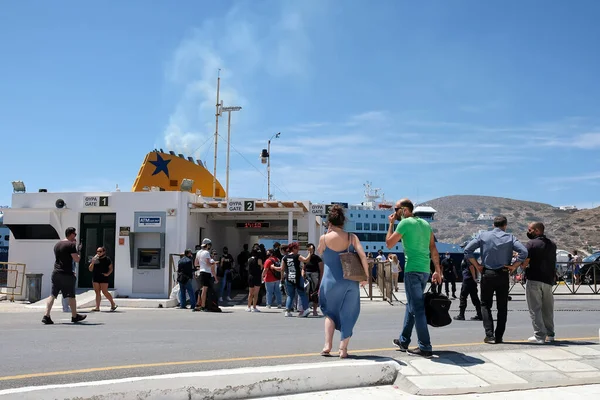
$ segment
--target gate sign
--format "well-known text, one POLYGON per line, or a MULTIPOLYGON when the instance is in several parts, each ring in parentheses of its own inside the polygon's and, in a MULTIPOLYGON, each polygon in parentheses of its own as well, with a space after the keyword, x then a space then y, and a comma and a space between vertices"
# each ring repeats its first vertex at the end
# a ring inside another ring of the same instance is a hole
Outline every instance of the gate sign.
POLYGON ((253 200, 245 200, 244 203, 244 211, 251 212, 251 211, 255 211, 255 201, 253 200))
POLYGON ((108 207, 109 202, 108 201, 109 196, 85 196, 84 199, 84 207, 108 207))
POLYGON ((227 206, 227 210, 230 212, 243 212, 244 208, 244 204, 242 200, 236 200, 230 199, 228 202, 227 206))
POLYGON ((325 204, 311 204, 311 214, 316 215, 326 215, 326 209, 325 204))

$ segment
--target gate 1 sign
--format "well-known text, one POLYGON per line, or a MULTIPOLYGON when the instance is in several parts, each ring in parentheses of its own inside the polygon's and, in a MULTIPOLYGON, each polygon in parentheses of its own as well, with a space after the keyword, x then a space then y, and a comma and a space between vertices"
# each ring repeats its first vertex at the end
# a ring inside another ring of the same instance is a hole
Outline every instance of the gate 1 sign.
POLYGON ((108 207, 109 202, 108 201, 109 196, 85 196, 84 199, 84 207, 108 207))

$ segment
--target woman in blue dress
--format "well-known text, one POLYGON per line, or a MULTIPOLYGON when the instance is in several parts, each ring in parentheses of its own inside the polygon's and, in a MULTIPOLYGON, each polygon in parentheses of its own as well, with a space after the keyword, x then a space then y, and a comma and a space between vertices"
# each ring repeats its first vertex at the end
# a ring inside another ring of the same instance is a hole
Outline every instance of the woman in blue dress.
MULTIPOLYGON (((329 229, 327 233, 320 237, 318 251, 322 256, 324 264, 324 272, 319 291, 319 299, 320 307, 325 317, 325 345, 320 355, 329 356, 331 351, 334 331, 339 330, 341 334, 341 340, 339 348, 339 358, 347 358, 347 350, 349 341, 353 333, 354 326, 358 319, 360 311, 360 301, 359 282, 344 279, 342 267, 339 254, 349 250, 357 252, 360 257, 363 268, 368 277, 368 266, 367 259, 360 241, 355 235, 344 231, 345 215, 342 206, 334 205, 331 209, 328 216, 329 229)), ((360 283, 363 287, 367 282, 360 283)))

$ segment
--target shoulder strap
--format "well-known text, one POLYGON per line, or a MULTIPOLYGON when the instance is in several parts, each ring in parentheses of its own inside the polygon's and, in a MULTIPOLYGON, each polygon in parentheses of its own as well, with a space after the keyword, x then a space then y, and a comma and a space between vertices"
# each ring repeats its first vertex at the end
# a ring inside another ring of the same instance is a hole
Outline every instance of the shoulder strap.
POLYGON ((349 248, 352 242, 351 234, 352 233, 348 232, 348 246, 347 250, 349 253, 349 248))

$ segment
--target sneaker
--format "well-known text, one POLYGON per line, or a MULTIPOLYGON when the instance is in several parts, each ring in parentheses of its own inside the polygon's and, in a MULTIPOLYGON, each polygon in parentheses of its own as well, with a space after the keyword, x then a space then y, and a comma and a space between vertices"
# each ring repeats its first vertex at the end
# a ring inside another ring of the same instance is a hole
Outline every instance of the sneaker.
POLYGON ((282 309, 286 307, 284 305, 280 305, 276 307, 279 309, 282 309))
POLYGON ((487 336, 484 339, 484 343, 491 344, 495 344, 496 342, 496 341, 495 337, 491 337, 487 336))
POLYGON ((271 305, 266 305, 267 310, 268 309, 271 309, 271 305))
POLYGON ((232 301, 231 297, 229 296, 227 296, 227 301, 232 301))
POLYGON ((305 310, 298 315, 299 318, 303 318, 308 317, 308 316, 310 313, 311 312, 310 309, 307 309, 305 310))
POLYGON ((554 343, 555 341, 555 337, 553 336, 549 336, 546 338, 546 342, 550 343, 554 343))
POLYGON ((530 343, 540 344, 544 344, 545 342, 545 338, 543 339, 538 339, 537 337, 533 336, 531 337, 530 337, 526 340, 530 343))
POLYGON ((256 313, 256 312, 260 312, 260 310, 256 308, 252 308, 251 312, 256 313))
POLYGON ((54 324, 54 323, 51 318, 51 317, 46 315, 42 318, 42 322, 45 324, 54 324))
POLYGON ((77 323, 86 319, 87 315, 85 315, 77 314, 76 317, 72 317, 71 319, 72 323, 77 323))
POLYGON ((479 316, 477 315, 470 318, 471 321, 480 321, 484 320, 482 318, 482 316, 479 316))
POLYGON ((426 351, 419 349, 421 348, 417 348, 413 350, 407 350, 407 353, 410 355, 417 356, 421 356, 425 358, 432 358, 433 356, 433 352, 431 351, 426 351))
POLYGON ((246 310, 247 312, 251 312, 252 310, 249 306, 246 310))
POLYGON ((284 315, 286 317, 292 317, 292 313, 288 311, 286 311, 284 315))
POLYGON ((405 352, 408 350, 408 345, 402 344, 399 339, 393 339, 393 344, 398 347, 400 351, 405 352))
POLYGON ((464 315, 458 315, 453 318, 455 320, 464 321, 465 319, 464 315))

